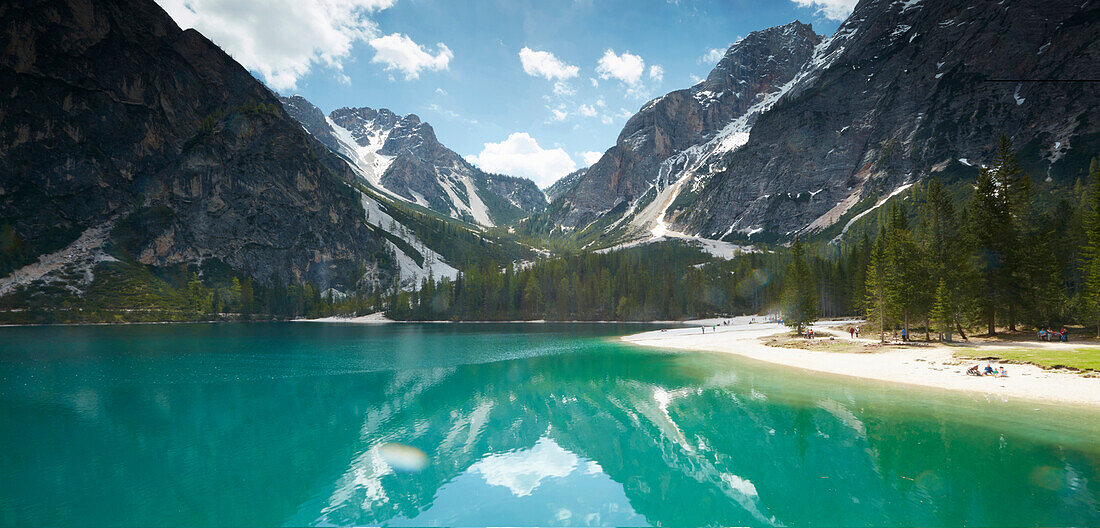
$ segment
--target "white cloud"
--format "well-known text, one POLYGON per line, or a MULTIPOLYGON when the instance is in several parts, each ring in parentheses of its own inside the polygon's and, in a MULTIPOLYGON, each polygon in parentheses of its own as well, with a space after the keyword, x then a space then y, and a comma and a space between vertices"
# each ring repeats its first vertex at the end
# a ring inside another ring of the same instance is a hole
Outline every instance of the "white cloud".
POLYGON ((529 75, 537 77, 543 77, 549 80, 561 80, 576 77, 579 73, 579 67, 565 63, 549 52, 532 50, 526 46, 518 52, 524 71, 529 75))
POLYGON ((613 123, 613 117, 607 115, 603 115, 602 117, 601 115, 601 122, 604 124, 608 125, 613 123))
POLYGON ((182 28, 194 28, 216 43, 246 68, 259 74, 268 85, 277 90, 292 90, 299 80, 317 65, 337 70, 337 78, 341 79, 339 71, 355 43, 377 37, 377 25, 368 17, 375 11, 392 6, 396 0, 156 0, 182 28))
POLYGON ((727 49, 717 48, 710 48, 696 61, 700 64, 715 65, 723 58, 728 48, 727 49))
POLYGON ((604 155, 600 152, 590 151, 578 153, 586 166, 590 166, 594 164, 604 155))
POLYGON ((549 108, 551 112, 550 122, 557 122, 564 121, 568 116, 568 112, 561 107, 557 108, 549 108))
POLYGON ((371 62, 385 64, 387 70, 398 70, 404 72, 406 80, 417 79, 421 70, 448 70, 449 62, 454 56, 450 49, 443 43, 437 43, 437 52, 433 55, 429 50, 415 42, 406 35, 394 33, 386 36, 371 39, 369 43, 377 52, 371 62))
POLYGON ((544 187, 576 169, 574 162, 562 148, 544 149, 527 132, 514 132, 507 139, 499 143, 485 143, 482 151, 477 155, 470 155, 465 159, 486 171, 530 178, 540 187, 544 187))
POLYGON ((595 78, 590 78, 590 80, 592 87, 598 87, 599 84, 597 79, 595 78))
POLYGON ((554 83, 553 90, 553 94, 561 96, 570 96, 575 95, 576 91, 568 82, 564 81, 558 81, 554 83))
POLYGON ((620 55, 616 54, 613 49, 607 49, 604 54, 599 60, 596 70, 602 80, 614 78, 630 85, 635 85, 639 84, 645 69, 644 61, 640 56, 632 54, 628 51, 620 55))
POLYGON ((584 117, 594 117, 597 115, 597 111, 591 106, 587 104, 582 104, 578 107, 577 112, 578 114, 584 117))
POLYGON ((652 65, 649 70, 649 78, 657 82, 661 82, 663 79, 663 74, 664 72, 662 67, 658 65, 652 65))
POLYGON ((848 17, 859 0, 791 0, 800 7, 815 9, 815 13, 829 19, 842 21, 848 17))
MULTIPOLYGON (((566 477, 578 468, 579 458, 574 454, 562 448, 552 440, 547 438, 540 438, 531 449, 489 455, 470 466, 469 470, 481 474, 487 484, 508 488, 515 497, 523 497, 531 495, 545 479, 566 477)), ((561 519, 569 519, 568 515, 561 519)))
POLYGON ((440 95, 445 96, 449 94, 443 89, 441 88, 436 88, 435 92, 440 95))
POLYGON ((603 98, 599 98, 596 102, 596 106, 602 108, 606 106, 606 104, 603 98))

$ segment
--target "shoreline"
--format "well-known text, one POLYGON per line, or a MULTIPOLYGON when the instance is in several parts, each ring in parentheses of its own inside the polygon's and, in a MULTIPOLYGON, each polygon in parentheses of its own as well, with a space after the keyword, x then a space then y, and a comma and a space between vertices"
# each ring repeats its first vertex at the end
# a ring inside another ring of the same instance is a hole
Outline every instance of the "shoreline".
MULTIPOLYGON (((949 348, 941 346, 904 347, 876 353, 829 352, 767 346, 759 339, 783 332, 787 327, 774 323, 748 323, 748 318, 738 317, 728 326, 703 334, 696 328, 650 331, 620 337, 620 341, 638 346, 689 351, 724 353, 767 363, 814 372, 891 383, 1050 403, 1100 407, 1100 378, 1085 377, 1069 371, 1044 369, 1032 364, 1002 363, 1008 369, 1009 377, 971 376, 965 374, 965 370, 977 362, 984 365, 985 361, 956 359, 949 348)), ((841 329, 854 321, 819 322, 818 328, 841 329)), ((850 340, 847 336, 835 338, 850 340)))

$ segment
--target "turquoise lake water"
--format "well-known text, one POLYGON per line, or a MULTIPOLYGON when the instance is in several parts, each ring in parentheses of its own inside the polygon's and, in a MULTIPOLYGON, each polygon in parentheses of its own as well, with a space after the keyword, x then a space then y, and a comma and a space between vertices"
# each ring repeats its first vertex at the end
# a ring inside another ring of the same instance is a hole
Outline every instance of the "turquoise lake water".
POLYGON ((1100 413, 815 375, 718 354, 665 352, 622 345, 614 337, 646 329, 630 325, 446 324, 363 326, 335 324, 268 323, 0 328, 0 526, 548 525, 681 526, 856 526, 879 525, 982 526, 1100 525, 1100 413))

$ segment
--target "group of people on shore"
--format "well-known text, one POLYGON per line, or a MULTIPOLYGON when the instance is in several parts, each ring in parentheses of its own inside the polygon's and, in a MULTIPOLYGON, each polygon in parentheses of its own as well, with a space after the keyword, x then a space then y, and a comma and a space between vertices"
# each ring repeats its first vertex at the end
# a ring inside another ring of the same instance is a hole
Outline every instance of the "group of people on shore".
POLYGON ((1068 337, 1067 331, 1064 327, 1059 331, 1055 331, 1049 327, 1045 329, 1039 329, 1037 334, 1040 341, 1051 341, 1068 342, 1068 337))
POLYGON ((995 367, 987 363, 983 369, 979 363, 969 368, 966 373, 969 375, 978 376, 988 376, 1007 377, 1007 369, 1003 366, 995 367))

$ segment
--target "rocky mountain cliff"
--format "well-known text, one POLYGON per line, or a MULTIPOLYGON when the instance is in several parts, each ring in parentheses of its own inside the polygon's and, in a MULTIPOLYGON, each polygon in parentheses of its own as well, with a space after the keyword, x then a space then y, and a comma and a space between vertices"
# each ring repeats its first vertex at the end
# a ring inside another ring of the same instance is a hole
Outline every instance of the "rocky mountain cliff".
MULTIPOLYGON (((1000 134, 1008 133, 1033 177, 1051 187, 1071 183, 1100 147, 1100 94, 1086 81, 1100 78, 1100 6, 1098 2, 1051 2, 1036 0, 966 3, 938 0, 862 0, 833 36, 823 40, 808 35, 801 40, 815 44, 808 50, 802 45, 772 86, 751 121, 733 114, 721 114, 716 124, 729 139, 718 149, 705 137, 687 144, 657 142, 667 131, 694 126, 700 120, 688 109, 675 111, 665 126, 652 126, 654 109, 669 100, 683 100, 685 91, 675 92, 648 104, 625 128, 618 144, 598 163, 609 168, 589 171, 584 185, 567 198, 575 208, 559 221, 566 226, 584 223, 597 211, 629 215, 642 204, 612 209, 644 191, 647 180, 674 189, 654 198, 648 214, 620 220, 624 226, 664 229, 684 235, 729 240, 788 239, 797 233, 840 233, 855 219, 918 180, 935 174, 952 182, 971 177, 981 160, 988 160, 1000 134), (639 182, 612 167, 631 165, 621 152, 635 133, 642 137, 636 144, 667 144, 670 152, 697 160, 696 150, 711 152, 694 166, 664 161, 668 174, 647 169, 639 182), (601 185, 621 191, 598 194, 601 185)), ((733 47, 705 83, 686 93, 714 92, 707 87, 726 65, 746 53, 745 44, 782 27, 751 35, 733 47)))
POLYGON ((311 137, 283 110, 278 98, 215 45, 194 30, 182 30, 152 1, 17 0, 0 5, 0 23, 5 29, 0 56, 0 225, 3 234, 0 293, 66 269, 91 275, 96 263, 125 257, 153 266, 189 265, 214 258, 258 281, 312 282, 322 288, 352 286, 363 281, 383 281, 394 272, 395 259, 366 220, 360 196, 349 184, 356 177, 346 165, 311 137))
POLYGON ((544 190, 548 200, 552 202, 561 196, 571 191, 583 178, 588 170, 588 166, 570 173, 560 178, 544 190))
POLYGON ((687 89, 675 91, 649 102, 627 122, 616 143, 567 191, 561 194, 566 213, 558 221, 569 227, 581 227, 608 211, 621 212, 629 207, 626 217, 644 216, 652 222, 655 211, 642 211, 670 197, 669 189, 687 176, 707 171, 715 156, 743 143, 749 128, 763 109, 775 101, 782 87, 790 81, 810 57, 821 39, 809 25, 794 22, 787 25, 754 32, 730 48, 707 79, 687 89))
POLYGON ((373 186, 395 198, 414 203, 450 217, 488 226, 506 223, 530 213, 542 211, 546 206, 546 198, 531 180, 484 173, 438 141, 431 126, 413 114, 401 116, 386 109, 358 108, 340 108, 326 116, 315 106, 299 95, 282 99, 285 107, 304 127, 331 150, 348 160, 356 172, 373 186))

